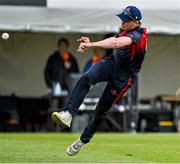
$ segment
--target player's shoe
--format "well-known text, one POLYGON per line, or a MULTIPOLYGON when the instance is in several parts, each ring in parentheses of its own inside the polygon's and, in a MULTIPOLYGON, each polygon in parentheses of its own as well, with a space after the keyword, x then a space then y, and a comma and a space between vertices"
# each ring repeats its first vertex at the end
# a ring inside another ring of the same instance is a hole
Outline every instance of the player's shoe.
POLYGON ((71 156, 72 156, 78 153, 84 144, 84 143, 79 139, 77 140, 67 148, 66 153, 71 156))
POLYGON ((70 127, 71 125, 72 118, 71 114, 67 111, 63 111, 61 112, 53 112, 51 116, 53 121, 60 125, 64 127, 70 127))

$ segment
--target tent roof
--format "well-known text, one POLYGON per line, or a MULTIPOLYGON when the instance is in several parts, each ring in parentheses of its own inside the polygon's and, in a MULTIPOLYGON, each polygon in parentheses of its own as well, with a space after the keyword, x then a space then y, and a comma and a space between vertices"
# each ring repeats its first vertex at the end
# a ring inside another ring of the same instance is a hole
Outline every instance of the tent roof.
POLYGON ((141 10, 143 14, 143 25, 147 27, 149 33, 180 34, 180 4, 179 0, 128 0, 124 1, 114 0, 85 0, 87 1, 79 0, 49 0, 47 7, 22 7, 6 6, 0 6, 0 30, 21 31, 44 32, 70 32, 93 33, 98 33, 117 32, 119 27, 119 18, 115 16, 119 11, 122 8, 128 5, 134 5, 138 6, 141 10))

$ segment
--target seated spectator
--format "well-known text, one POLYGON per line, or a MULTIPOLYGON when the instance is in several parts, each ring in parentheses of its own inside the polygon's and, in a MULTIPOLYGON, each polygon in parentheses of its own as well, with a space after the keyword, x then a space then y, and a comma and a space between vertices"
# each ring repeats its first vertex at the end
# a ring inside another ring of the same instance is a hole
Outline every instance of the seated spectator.
POLYGON ((83 69, 84 74, 86 72, 93 66, 100 61, 103 57, 103 49, 101 48, 96 48, 94 53, 89 61, 88 61, 83 69))
POLYGON ((69 44, 68 40, 64 38, 60 38, 58 41, 58 51, 56 51, 48 58, 47 63, 45 67, 44 76, 46 84, 48 88, 52 89, 54 82, 55 84, 59 83, 62 89, 67 90, 68 90, 67 81, 66 83, 67 76, 71 73, 75 73, 79 72, 78 66, 76 60, 73 56, 68 50, 69 46, 69 44))

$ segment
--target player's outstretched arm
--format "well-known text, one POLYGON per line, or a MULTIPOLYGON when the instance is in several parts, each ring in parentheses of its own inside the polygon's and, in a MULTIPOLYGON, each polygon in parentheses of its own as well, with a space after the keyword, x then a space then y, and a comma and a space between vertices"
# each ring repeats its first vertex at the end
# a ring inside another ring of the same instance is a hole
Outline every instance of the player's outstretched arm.
POLYGON ((122 47, 128 45, 130 45, 132 43, 132 39, 129 37, 124 36, 122 37, 117 37, 119 38, 113 37, 107 39, 101 40, 103 41, 94 42, 90 42, 90 40, 87 40, 90 38, 86 39, 88 38, 85 39, 85 37, 81 37, 81 39, 77 40, 81 42, 79 46, 78 51, 80 53, 84 53, 84 51, 90 48, 95 47, 108 48, 106 49, 111 48, 117 48, 122 47))
POLYGON ((124 36, 122 37, 117 37, 119 38, 113 37, 109 38, 101 41, 95 42, 90 43, 90 47, 94 47, 109 48, 117 48, 122 47, 128 45, 130 45, 132 43, 132 39, 129 37, 124 36))

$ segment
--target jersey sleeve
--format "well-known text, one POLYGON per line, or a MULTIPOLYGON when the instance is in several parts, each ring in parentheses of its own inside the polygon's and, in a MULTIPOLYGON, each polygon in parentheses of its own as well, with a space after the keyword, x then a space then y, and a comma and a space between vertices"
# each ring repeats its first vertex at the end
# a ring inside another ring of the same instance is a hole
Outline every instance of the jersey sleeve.
POLYGON ((125 35, 131 38, 133 42, 134 43, 138 43, 141 39, 142 35, 141 32, 137 31, 132 31, 127 34, 125 35))

